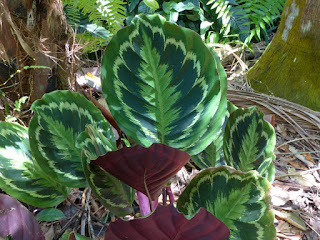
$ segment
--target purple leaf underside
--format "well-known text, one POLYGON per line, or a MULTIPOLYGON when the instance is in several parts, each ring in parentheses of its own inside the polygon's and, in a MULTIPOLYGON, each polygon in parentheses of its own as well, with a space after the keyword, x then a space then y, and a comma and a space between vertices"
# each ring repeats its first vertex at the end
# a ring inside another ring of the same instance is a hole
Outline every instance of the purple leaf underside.
POLYGON ((189 221, 183 214, 178 212, 172 204, 168 206, 159 205, 155 211, 149 217, 137 219, 129 221, 124 221, 120 219, 110 224, 105 234, 105 240, 138 240, 147 240, 151 239, 172 240, 170 239, 179 240, 213 240, 211 239, 220 240, 227 239, 230 234, 230 232, 226 225, 210 213, 203 208, 192 218, 189 221))
POLYGON ((41 231, 38 223, 30 212, 18 201, 10 196, 4 194, 0 194, 0 237, 5 238, 7 235, 11 235, 11 239, 16 240, 43 240, 45 239, 41 231))
POLYGON ((133 147, 125 148, 116 151, 110 152, 94 161, 93 162, 98 165, 111 174, 125 183, 148 196, 153 200, 157 199, 161 193, 162 189, 166 184, 189 160, 191 156, 187 153, 165 145, 164 144, 154 143, 149 148, 145 148, 139 145, 133 147))

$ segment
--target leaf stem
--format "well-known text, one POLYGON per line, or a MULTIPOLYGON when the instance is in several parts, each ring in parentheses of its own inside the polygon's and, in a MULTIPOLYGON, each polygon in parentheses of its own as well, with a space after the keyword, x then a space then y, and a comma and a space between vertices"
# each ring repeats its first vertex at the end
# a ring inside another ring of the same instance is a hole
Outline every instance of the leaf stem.
POLYGON ((150 214, 151 210, 150 209, 150 205, 149 200, 147 196, 141 192, 137 191, 137 196, 139 203, 140 213, 142 217, 147 215, 150 214))
POLYGON ((152 202, 152 200, 149 192, 148 189, 146 182, 146 169, 144 172, 144 186, 147 194, 148 200, 149 198, 149 202, 151 213, 153 211, 152 202))

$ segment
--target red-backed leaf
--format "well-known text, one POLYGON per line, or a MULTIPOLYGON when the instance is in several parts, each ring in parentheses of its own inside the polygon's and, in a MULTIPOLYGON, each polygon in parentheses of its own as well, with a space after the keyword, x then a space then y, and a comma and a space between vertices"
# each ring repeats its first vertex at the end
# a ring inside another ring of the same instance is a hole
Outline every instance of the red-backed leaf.
POLYGON ((190 158, 190 154, 165 145, 164 144, 154 143, 149 148, 145 148, 139 145, 133 147, 125 148, 116 151, 110 152, 94 161, 93 162, 101 167, 117 178, 139 191, 148 196, 148 192, 152 200, 155 200, 161 194, 161 190, 174 174, 183 166, 187 163, 190 158))
POLYGON ((189 220, 181 213, 180 214, 172 204, 168 206, 159 205, 153 214, 147 217, 128 221, 124 221, 120 219, 110 224, 105 234, 105 240, 118 240, 122 239, 129 240, 151 240, 155 239, 168 240, 172 239, 177 240, 209 240, 213 239, 218 240, 227 239, 230 234, 230 232, 227 226, 213 215, 203 208, 189 220))
POLYGON ((275 127, 275 114, 265 114, 263 118, 264 120, 268 122, 274 127, 275 127))
POLYGON ((33 215, 19 202, 15 199, 10 196, 4 194, 0 194, 0 237, 5 238, 7 235, 11 235, 11 239, 16 240, 43 240, 45 239, 41 231, 38 223, 35 219, 33 215))

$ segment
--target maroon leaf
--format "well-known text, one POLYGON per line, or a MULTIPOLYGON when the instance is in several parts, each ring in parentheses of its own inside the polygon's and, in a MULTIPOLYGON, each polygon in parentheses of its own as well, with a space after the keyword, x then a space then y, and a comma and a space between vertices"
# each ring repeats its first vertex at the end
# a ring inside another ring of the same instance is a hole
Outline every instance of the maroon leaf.
POLYGON ((172 239, 177 240, 209 240, 213 239, 218 240, 227 239, 230 234, 230 232, 226 225, 202 207, 200 210, 192 219, 188 220, 183 214, 178 212, 172 204, 168 206, 159 205, 153 214, 148 217, 128 221, 124 221, 120 219, 110 224, 105 234, 105 240, 118 240, 122 239, 131 240, 151 240, 155 239, 168 240, 172 239))
POLYGON ((19 202, 15 199, 7 195, 0 194, 0 237, 4 238, 10 234, 13 240, 31 240, 29 239, 36 240, 44 240, 44 237, 41 231, 38 223, 35 219, 33 215, 19 202))
POLYGON ((100 157, 93 162, 101 167, 117 178, 139 191, 148 196, 148 193, 153 201, 161 194, 161 190, 174 174, 183 166, 187 163, 190 158, 190 154, 165 145, 164 144, 154 143, 149 148, 145 148, 139 145, 128 148, 123 148, 117 151, 109 152, 105 155, 100 157))

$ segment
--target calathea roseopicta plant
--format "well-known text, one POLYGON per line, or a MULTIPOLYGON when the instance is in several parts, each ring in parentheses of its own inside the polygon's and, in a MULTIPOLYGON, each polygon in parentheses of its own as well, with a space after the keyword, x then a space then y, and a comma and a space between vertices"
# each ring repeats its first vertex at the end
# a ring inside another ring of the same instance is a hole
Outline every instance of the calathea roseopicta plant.
POLYGON ((70 188, 90 186, 103 205, 118 216, 124 216, 133 212, 131 205, 135 198, 135 190, 146 194, 150 201, 157 199, 166 183, 191 157, 201 159, 203 171, 187 187, 178 200, 178 208, 191 222, 185 225, 186 220, 173 206, 161 207, 149 216, 127 222, 118 221, 111 224, 106 233, 106 239, 127 239, 135 234, 144 234, 139 226, 147 224, 144 230, 158 234, 159 238, 171 229, 166 239, 212 239, 226 239, 230 233, 230 239, 270 239, 274 236, 273 215, 269 207, 268 190, 271 186, 265 176, 272 181, 272 148, 273 140, 269 141, 272 132, 255 110, 236 110, 230 103, 227 109, 225 72, 216 54, 207 49, 199 36, 192 31, 168 22, 159 15, 138 15, 130 26, 122 29, 111 40, 104 54, 101 71, 103 91, 113 117, 123 131, 137 146, 117 150, 114 134, 110 126, 95 106, 79 94, 68 91, 57 91, 47 94, 31 106, 34 112, 28 132, 24 127, 21 134, 16 133, 17 124, 0 123, 0 135, 2 139, 0 147, 0 187, 14 197, 37 207, 42 198, 47 200, 46 206, 53 206, 65 198, 70 188), (195 237, 189 234, 195 228, 205 235, 195 237), (6 143, 8 131, 13 141, 6 143), (225 162, 236 169, 224 166, 217 167, 225 162), (177 219, 170 225, 166 219, 177 219), (124 226, 129 226, 127 231, 121 230, 124 226), (198 230, 204 227, 208 232, 198 230))

